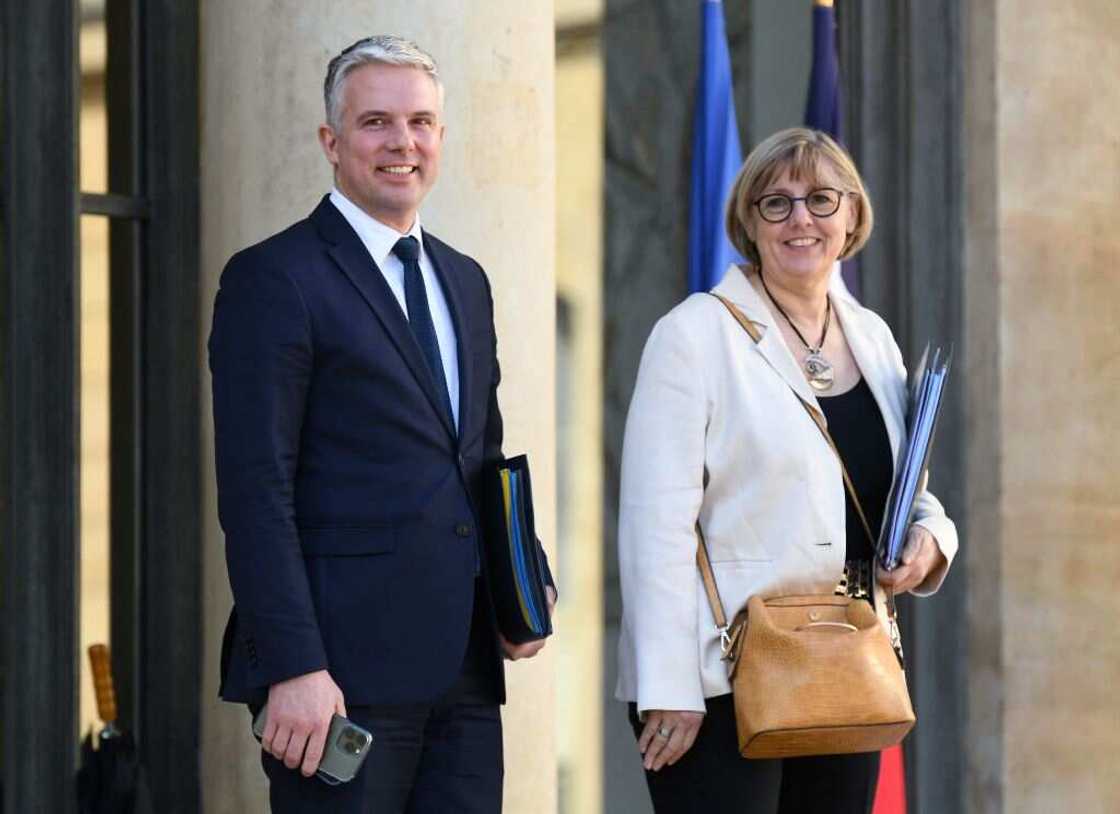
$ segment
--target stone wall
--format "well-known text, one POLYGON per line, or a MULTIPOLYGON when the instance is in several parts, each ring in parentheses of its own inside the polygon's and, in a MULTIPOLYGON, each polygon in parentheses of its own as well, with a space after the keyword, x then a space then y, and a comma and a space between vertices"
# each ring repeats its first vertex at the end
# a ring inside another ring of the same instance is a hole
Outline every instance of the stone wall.
POLYGON ((998 260, 994 267, 972 267, 969 274, 996 276, 996 312, 979 316, 1000 322, 998 377, 1001 406, 997 428, 1000 450, 1000 520, 1003 718, 1003 810, 1011 812, 1110 812, 1120 810, 1116 763, 1120 750, 1120 704, 1113 685, 1120 672, 1120 638, 1116 633, 1120 577, 1120 443, 1114 408, 1120 389, 1120 235, 1114 221, 1120 197, 1120 87, 1114 79, 1120 74, 1120 14, 1111 0, 1078 0, 1063 5, 995 3, 996 170, 994 175, 998 260))

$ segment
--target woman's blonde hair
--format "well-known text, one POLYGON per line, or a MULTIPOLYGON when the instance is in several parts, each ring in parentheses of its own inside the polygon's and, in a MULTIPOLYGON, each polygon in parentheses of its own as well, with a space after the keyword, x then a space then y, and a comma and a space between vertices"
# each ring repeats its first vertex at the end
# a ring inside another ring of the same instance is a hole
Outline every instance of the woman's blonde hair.
POLYGON ((771 183, 787 170, 793 180, 805 180, 810 183, 825 183, 825 172, 834 173, 843 191, 857 195, 855 228, 849 236, 839 258, 846 259, 857 253, 867 242, 873 227, 873 210, 863 181, 852 159, 846 150, 825 133, 807 128, 789 128, 773 134, 757 145, 744 162, 733 185, 726 212, 726 230, 731 243, 752 265, 759 266, 761 262, 755 242, 750 238, 747 228, 754 203, 771 183))

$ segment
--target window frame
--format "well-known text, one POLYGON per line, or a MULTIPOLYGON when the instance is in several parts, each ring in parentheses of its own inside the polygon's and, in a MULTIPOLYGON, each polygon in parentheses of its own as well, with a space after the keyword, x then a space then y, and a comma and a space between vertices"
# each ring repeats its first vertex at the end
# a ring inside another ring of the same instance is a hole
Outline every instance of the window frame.
POLYGON ((156 810, 195 813, 199 804, 199 731, 201 628, 199 253, 198 2, 106 0, 106 27, 111 40, 106 76, 110 154, 110 192, 84 195, 78 188, 78 4, 68 0, 0 4, 0 135, 3 144, 0 195, 0 554, 5 624, 0 659, 3 695, 0 725, 0 803, 5 811, 50 810, 68 814, 76 809, 73 778, 78 761, 79 382, 78 221, 83 213, 110 217, 112 526, 111 637, 121 723, 138 736, 156 810))

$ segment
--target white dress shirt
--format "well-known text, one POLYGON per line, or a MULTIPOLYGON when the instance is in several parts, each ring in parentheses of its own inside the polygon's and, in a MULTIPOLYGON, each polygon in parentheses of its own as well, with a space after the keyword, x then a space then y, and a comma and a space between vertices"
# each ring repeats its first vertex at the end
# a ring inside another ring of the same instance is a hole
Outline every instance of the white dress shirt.
POLYGON ((388 284, 406 318, 409 314, 405 298, 403 262, 391 251, 402 237, 413 236, 420 244, 419 264, 438 343, 456 430, 459 425, 459 380, 457 338, 446 298, 425 248, 419 213, 408 233, 402 234, 373 218, 346 197, 337 188, 333 188, 329 199, 356 232, 376 266, 388 284))

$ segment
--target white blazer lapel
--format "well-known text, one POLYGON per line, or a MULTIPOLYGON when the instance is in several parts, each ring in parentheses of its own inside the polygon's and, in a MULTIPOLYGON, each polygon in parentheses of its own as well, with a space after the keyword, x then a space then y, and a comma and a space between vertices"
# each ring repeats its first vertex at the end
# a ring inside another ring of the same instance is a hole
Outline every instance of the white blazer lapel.
MULTIPOLYGON (((773 316, 739 267, 732 265, 717 286, 712 291, 726 297, 739 307, 747 318, 760 327, 763 337, 756 347, 776 373, 803 399, 819 413, 823 414, 813 392, 796 360, 783 339, 780 332, 773 323, 773 316)), ((744 333, 744 339, 750 340, 744 333)))

